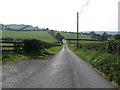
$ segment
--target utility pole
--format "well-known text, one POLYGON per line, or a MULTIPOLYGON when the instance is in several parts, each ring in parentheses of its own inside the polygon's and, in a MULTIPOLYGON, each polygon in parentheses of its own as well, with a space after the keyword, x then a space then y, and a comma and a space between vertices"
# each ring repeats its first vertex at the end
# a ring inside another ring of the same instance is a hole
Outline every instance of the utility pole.
POLYGON ((118 34, 120 34, 120 0, 118 3, 118 34))
POLYGON ((79 48, 79 11, 81 15, 81 13, 82 13, 87 6, 89 4, 90 0, 87 0, 85 4, 84 5, 84 6, 80 12, 79 10, 77 13, 77 50, 79 48))
POLYGON ((77 50, 79 47, 79 12, 77 12, 77 50))

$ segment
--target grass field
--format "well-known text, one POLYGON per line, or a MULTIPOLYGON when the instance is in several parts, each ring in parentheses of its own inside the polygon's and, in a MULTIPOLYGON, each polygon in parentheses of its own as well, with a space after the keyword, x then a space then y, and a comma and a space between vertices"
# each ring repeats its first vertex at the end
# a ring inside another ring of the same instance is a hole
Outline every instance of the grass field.
MULTIPOLYGON (((99 41, 79 41, 79 44, 92 43, 102 43, 99 41)), ((76 44, 78 42, 76 41, 68 41, 69 43, 76 44)))
MULTIPOLYGON (((68 33, 61 32, 61 33, 64 37, 66 39, 77 39, 77 35, 76 34, 68 33)), ((79 39, 90 39, 92 38, 88 35, 79 35, 79 39)), ((96 41, 79 41, 79 43, 100 43, 102 42, 96 41)), ((67 42, 74 43, 74 44, 78 42, 76 41, 69 41, 67 42)))
POLYGON ((37 28, 30 26, 29 27, 22 29, 25 30, 32 30, 37 29, 37 28))
POLYGON ((22 28, 27 26, 25 25, 10 25, 12 26, 7 26, 8 28, 16 30, 20 30, 22 28))
POLYGON ((57 40, 47 32, 45 31, 25 31, 27 32, 21 31, 15 31, 3 30, 2 33, 2 37, 4 38, 8 37, 18 39, 16 38, 25 39, 36 39, 34 38, 48 42, 57 42, 57 40))
MULTIPOLYGON (((70 33, 66 33, 60 32, 62 33, 59 33, 63 35, 65 39, 77 39, 77 35, 75 34, 70 33)), ((92 38, 88 35, 79 35, 79 39, 90 39, 92 38)))
POLYGON ((27 25, 10 25, 8 26, 7 27, 7 28, 15 30, 36 30, 40 28, 36 27, 35 27, 27 25))

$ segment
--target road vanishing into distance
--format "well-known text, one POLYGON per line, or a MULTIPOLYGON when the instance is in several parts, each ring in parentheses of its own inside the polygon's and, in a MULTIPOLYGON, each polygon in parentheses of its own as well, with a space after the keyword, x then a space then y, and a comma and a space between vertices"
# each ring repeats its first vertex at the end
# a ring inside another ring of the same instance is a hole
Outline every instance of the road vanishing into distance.
POLYGON ((54 56, 51 56, 49 59, 45 60, 27 60, 21 63, 19 63, 11 65, 3 65, 2 69, 3 71, 3 75, 2 79, 3 85, 2 83, 3 88, 114 88, 114 87, 110 82, 106 80, 100 75, 88 64, 84 61, 82 60, 76 55, 67 48, 66 45, 64 45, 62 50, 54 56))

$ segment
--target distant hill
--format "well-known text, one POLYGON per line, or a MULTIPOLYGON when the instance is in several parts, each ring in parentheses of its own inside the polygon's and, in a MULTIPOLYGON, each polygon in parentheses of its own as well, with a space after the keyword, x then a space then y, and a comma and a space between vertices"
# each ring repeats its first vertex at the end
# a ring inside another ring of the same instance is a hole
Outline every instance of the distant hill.
MULTIPOLYGON (((114 35, 119 33, 116 31, 93 31, 97 34, 101 34, 100 35, 104 33, 105 32, 108 34, 114 35)), ((86 32, 82 32, 85 33, 90 33, 92 31, 84 31, 86 32)))
POLYGON ((40 28, 37 26, 35 26, 35 27, 31 25, 17 24, 9 24, 7 25, 3 25, 3 30, 11 30, 18 31, 18 30, 20 31, 25 30, 23 31, 29 30, 33 30, 31 31, 38 30, 36 31, 43 30, 48 30, 48 28, 40 28))

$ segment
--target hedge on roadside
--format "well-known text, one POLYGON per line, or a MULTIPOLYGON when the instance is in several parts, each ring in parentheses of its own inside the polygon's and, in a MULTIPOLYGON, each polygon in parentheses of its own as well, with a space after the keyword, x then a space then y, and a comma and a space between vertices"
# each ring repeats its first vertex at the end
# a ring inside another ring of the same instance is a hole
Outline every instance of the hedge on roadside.
POLYGON ((54 44, 48 43, 40 40, 34 39, 26 39, 23 41, 24 45, 23 49, 25 53, 37 53, 41 50, 43 50, 43 49, 52 47, 54 44))
POLYGON ((114 54, 120 54, 120 41, 116 40, 108 40, 107 42, 95 43, 85 43, 79 44, 79 48, 89 50, 96 50, 102 52, 106 52, 114 54))
POLYGON ((116 40, 108 40, 106 46, 106 48, 107 52, 115 54, 117 53, 120 54, 120 41, 116 40))

